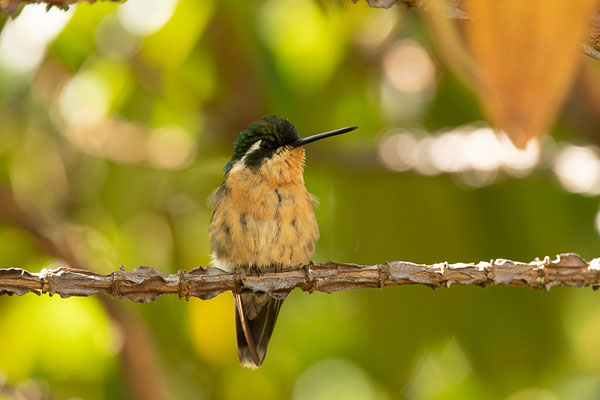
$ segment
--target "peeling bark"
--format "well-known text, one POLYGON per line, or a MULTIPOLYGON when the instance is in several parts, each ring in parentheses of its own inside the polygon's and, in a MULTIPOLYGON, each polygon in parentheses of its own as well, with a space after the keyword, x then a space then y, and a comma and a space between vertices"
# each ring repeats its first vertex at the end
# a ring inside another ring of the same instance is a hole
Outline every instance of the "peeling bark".
POLYGON ((548 257, 527 263, 498 259, 489 262, 449 264, 445 262, 429 265, 398 261, 369 266, 334 262, 311 264, 299 270, 249 275, 242 272, 229 273, 215 268, 197 268, 172 274, 164 273, 154 268, 138 267, 128 272, 122 268, 107 275, 103 275, 81 269, 61 268, 34 273, 18 268, 0 269, 0 294, 13 294, 22 295, 29 292, 39 294, 57 294, 63 297, 107 294, 115 298, 126 299, 144 303, 152 301, 162 294, 173 294, 186 299, 195 297, 206 300, 226 291, 252 290, 271 293, 274 297, 282 298, 295 288, 310 292, 318 291, 328 293, 339 291, 416 284, 434 288, 449 287, 454 284, 462 285, 491 286, 520 286, 548 290, 555 286, 586 287, 598 288, 600 284, 600 258, 587 262, 579 254, 559 254, 553 261, 548 257))

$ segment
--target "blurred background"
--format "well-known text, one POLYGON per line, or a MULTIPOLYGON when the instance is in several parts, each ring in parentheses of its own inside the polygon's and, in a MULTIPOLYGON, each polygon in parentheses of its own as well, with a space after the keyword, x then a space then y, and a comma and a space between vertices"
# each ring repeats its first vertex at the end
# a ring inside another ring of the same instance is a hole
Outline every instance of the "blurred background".
MULTIPOLYGON (((321 201, 316 213, 322 235, 313 260, 374 264, 397 259, 421 263, 466 262, 504 258, 525 261, 562 252, 576 252, 589 259, 600 255, 598 200, 600 193, 600 62, 581 55, 564 107, 546 138, 517 149, 505 134, 492 131, 478 103, 477 92, 449 69, 422 13, 398 6, 387 10, 370 8, 365 2, 333 1, 129 0, 125 3, 82 3, 65 12, 40 5, 27 6, 15 20, 1 16, 0 49, 0 267, 20 267, 33 271, 74 263, 102 273, 146 264, 169 273, 210 263, 207 230, 212 211, 205 200, 220 183, 237 133, 265 114, 287 116, 303 136, 354 124, 359 131, 307 147, 306 185, 321 201)), ((587 289, 554 288, 550 293, 510 287, 432 289, 409 286, 331 294, 292 292, 282 310, 264 366, 255 372, 239 367, 234 340, 233 307, 230 293, 208 301, 162 297, 147 305, 109 299, 0 296, 0 399, 113 399, 140 398, 205 399, 490 399, 595 399, 600 397, 600 306, 597 293, 587 289)))

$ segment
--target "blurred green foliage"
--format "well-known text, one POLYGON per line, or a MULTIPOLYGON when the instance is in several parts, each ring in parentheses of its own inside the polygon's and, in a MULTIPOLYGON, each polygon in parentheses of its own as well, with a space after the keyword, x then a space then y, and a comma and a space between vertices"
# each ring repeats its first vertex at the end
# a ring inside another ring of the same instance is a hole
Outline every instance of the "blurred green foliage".
MULTIPOLYGON (((272 113, 288 117, 304 135, 355 124, 360 130, 307 148, 306 186, 322 201, 316 212, 322 234, 314 259, 373 264, 392 260, 468 262, 502 257, 525 261, 562 252, 577 252, 588 258, 600 255, 594 223, 598 200, 565 191, 545 169, 520 178, 501 177, 488 186, 472 189, 450 175, 426 176, 413 172, 397 173, 385 169, 376 158, 379 141, 390 127, 448 129, 482 120, 473 94, 436 59, 434 46, 418 13, 401 9, 376 10, 362 3, 276 0, 248 2, 178 0, 169 20, 143 33, 129 25, 124 6, 144 21, 144 4, 132 0, 122 5, 104 2, 78 5, 64 28, 49 45, 41 63, 28 73, 4 72, 0 77, 0 178, 23 207, 64 237, 90 268, 106 273, 121 266, 150 265, 168 273, 210 263, 207 231, 211 213, 204 199, 221 183, 233 140, 250 122, 272 113), (408 37, 429 53, 436 73, 430 88, 416 94, 394 93, 391 101, 382 95, 383 61, 387 48, 408 37)), ((434 292, 421 286, 326 294, 293 292, 282 310, 265 365, 255 372, 239 367, 235 350, 232 301, 227 293, 207 302, 163 297, 150 304, 121 304, 140 313, 149 325, 174 399, 328 399, 335 396, 346 399, 594 399, 600 397, 600 307, 593 291, 556 288, 548 293, 519 288, 454 287, 434 292)), ((0 379, 17 388, 33 385, 54 398, 116 399, 129 396, 118 354, 121 339, 96 300, 26 297, 0 297, 0 379)), ((38 270, 62 263, 37 249, 28 235, 4 222, 0 227, 0 266, 38 270)), ((561 125, 561 137, 577 137, 566 125, 561 125)))

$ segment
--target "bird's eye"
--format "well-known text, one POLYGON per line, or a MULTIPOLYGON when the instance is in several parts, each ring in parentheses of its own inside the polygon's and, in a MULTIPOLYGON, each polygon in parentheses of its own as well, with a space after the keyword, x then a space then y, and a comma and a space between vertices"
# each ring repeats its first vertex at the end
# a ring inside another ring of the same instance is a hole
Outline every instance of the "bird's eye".
POLYGON ((273 149, 273 146, 271 142, 264 140, 262 140, 260 144, 260 148, 264 150, 269 150, 273 149))

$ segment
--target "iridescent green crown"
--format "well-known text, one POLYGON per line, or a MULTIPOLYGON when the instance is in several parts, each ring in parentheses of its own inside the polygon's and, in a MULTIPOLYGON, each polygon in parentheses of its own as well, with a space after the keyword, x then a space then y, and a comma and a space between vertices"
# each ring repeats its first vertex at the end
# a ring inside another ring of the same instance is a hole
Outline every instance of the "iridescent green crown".
POLYGON ((252 167, 259 166, 262 161, 273 154, 276 149, 294 142, 300 138, 295 126, 286 119, 275 115, 262 117, 262 121, 252 122, 247 129, 242 131, 234 144, 232 158, 224 168, 226 175, 231 170, 236 161, 240 160, 256 142, 261 141, 260 148, 252 153, 245 161, 246 165, 252 167))

